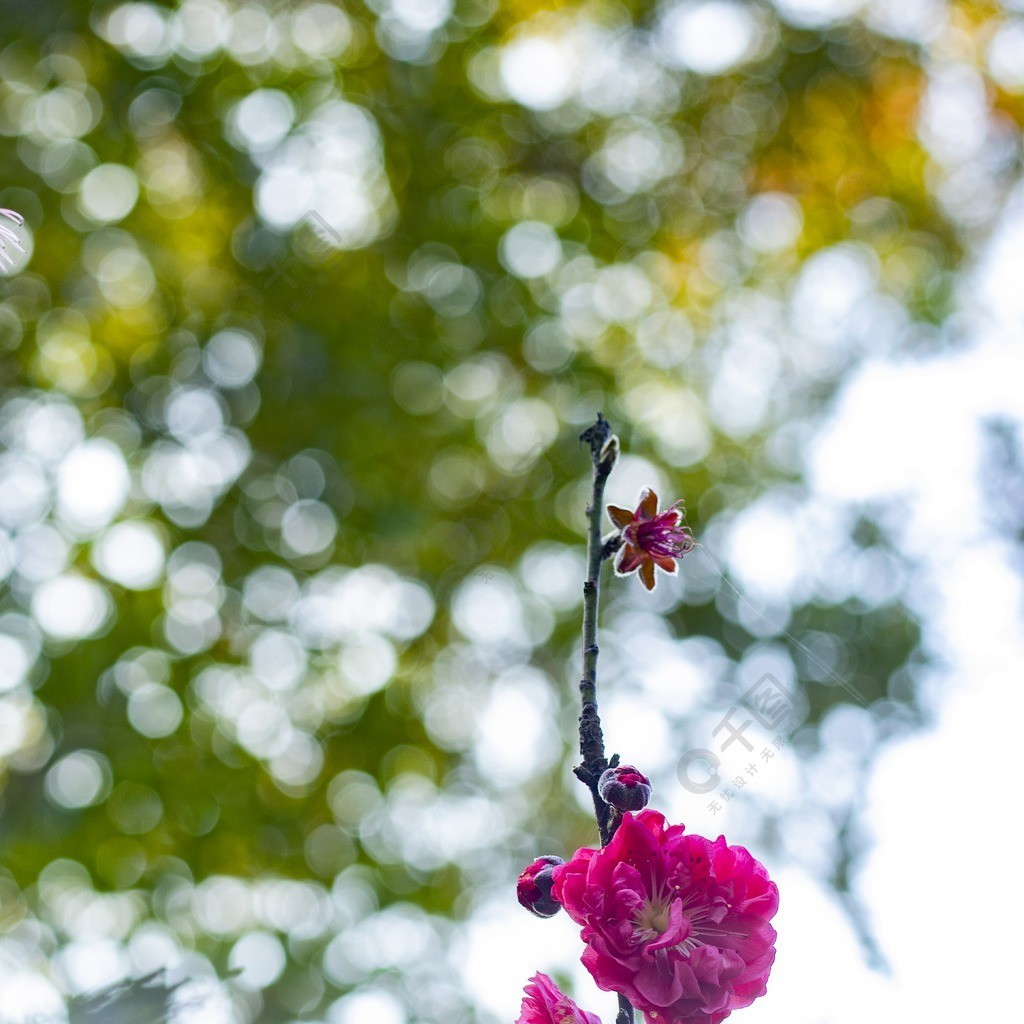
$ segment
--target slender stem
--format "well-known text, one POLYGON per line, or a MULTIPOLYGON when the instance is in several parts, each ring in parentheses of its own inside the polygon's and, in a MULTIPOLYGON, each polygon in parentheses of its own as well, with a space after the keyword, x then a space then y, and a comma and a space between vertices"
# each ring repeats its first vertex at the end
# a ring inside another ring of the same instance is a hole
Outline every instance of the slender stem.
POLYGON ((604 490, 614 459, 601 457, 612 435, 608 421, 599 413, 597 421, 581 435, 581 439, 589 444, 593 469, 591 493, 588 508, 587 574, 584 584, 583 643, 582 674, 579 685, 581 712, 579 720, 579 734, 581 762, 574 772, 591 790, 602 847, 607 844, 610 809, 598 793, 597 782, 608 764, 597 702, 597 669, 599 652, 597 634, 600 580, 604 546, 601 537, 601 520, 604 490))
POLYGON ((625 996, 619 994, 618 999, 619 1011, 616 1017, 616 1024, 634 1024, 634 1009, 625 996))
MULTIPOLYGON (((598 780, 605 769, 618 763, 617 754, 609 761, 606 756, 597 700, 597 673, 599 650, 597 638, 601 570, 604 560, 612 556, 619 546, 615 538, 605 541, 601 535, 604 489, 617 456, 617 442, 607 421, 599 412, 596 422, 581 435, 581 440, 589 444, 593 468, 591 495, 588 507, 587 575, 584 585, 583 646, 582 676, 579 685, 581 704, 579 727, 581 763, 575 770, 577 777, 588 786, 592 794, 601 845, 605 847, 611 839, 619 819, 598 792, 598 780)), ((634 1024, 634 1009, 625 996, 619 995, 616 1024, 634 1024)))

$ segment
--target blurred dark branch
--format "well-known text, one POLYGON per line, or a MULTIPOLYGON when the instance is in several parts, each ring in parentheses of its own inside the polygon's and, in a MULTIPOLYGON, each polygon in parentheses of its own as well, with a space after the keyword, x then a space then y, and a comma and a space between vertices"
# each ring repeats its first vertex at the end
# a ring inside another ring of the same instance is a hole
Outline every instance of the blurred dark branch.
POLYGON ((183 981, 168 983, 163 970, 157 970, 145 976, 112 985, 92 994, 71 999, 67 1007, 69 1024, 166 1024, 172 1011, 174 994, 183 981))
POLYGON ((1015 562, 1018 570, 1024 573, 1024 450, 1019 425, 1004 418, 993 417, 983 424, 984 429, 980 487, 985 500, 985 516, 996 532, 1014 543, 1019 548, 1015 562))

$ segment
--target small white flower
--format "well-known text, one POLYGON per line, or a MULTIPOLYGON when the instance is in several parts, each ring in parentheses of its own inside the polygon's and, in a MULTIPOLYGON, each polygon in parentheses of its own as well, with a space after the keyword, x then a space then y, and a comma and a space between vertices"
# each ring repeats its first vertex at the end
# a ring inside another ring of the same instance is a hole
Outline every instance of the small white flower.
MULTIPOLYGON (((11 267, 15 267, 15 261, 7 251, 7 244, 9 243, 22 253, 26 252, 17 234, 11 229, 0 223, 0 265, 6 263, 11 267)), ((12 221, 18 226, 23 225, 24 221, 23 217, 15 211, 0 207, 0 215, 12 221)))

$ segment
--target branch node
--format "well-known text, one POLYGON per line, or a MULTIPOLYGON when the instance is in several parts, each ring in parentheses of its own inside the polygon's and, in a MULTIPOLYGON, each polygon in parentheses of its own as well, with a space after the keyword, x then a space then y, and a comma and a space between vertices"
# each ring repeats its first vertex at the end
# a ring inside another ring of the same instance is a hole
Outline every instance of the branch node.
POLYGON ((615 533, 607 538, 603 543, 601 551, 602 560, 607 560, 616 554, 620 549, 624 543, 624 539, 620 533, 615 533))
POLYGON ((596 422, 581 433, 580 440, 589 445, 592 460, 596 466, 600 463, 602 451, 612 434, 609 422, 604 417, 602 413, 598 412, 596 422))

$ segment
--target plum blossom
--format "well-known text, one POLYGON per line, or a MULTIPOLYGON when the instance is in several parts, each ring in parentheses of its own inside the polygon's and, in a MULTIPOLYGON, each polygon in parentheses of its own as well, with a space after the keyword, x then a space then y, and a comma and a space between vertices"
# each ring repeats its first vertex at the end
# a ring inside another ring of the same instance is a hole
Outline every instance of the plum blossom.
POLYGON ((521 1014, 516 1024, 601 1024, 599 1016, 580 1009, 571 998, 562 993, 548 976, 542 973, 536 973, 526 987, 521 1009, 521 1014))
POLYGON ((623 544, 616 559, 615 568, 617 575, 627 575, 638 570, 641 581, 648 590, 653 590, 656 582, 655 567, 670 574, 676 573, 676 561, 694 548, 693 537, 682 523, 684 513, 680 501, 659 513, 657 493, 648 488, 641 493, 635 510, 631 511, 614 506, 607 506, 608 514, 620 531, 623 544))
POLYGON ((778 891, 764 867, 744 848, 686 833, 682 825, 667 825, 663 814, 647 809, 635 815, 627 811, 611 842, 601 849, 580 848, 567 863, 554 869, 553 895, 578 925, 586 948, 581 960, 601 989, 621 994, 646 1014, 647 1024, 719 1024, 736 1008, 747 1006, 766 991, 766 983, 775 955, 776 932, 769 922, 778 908, 778 891))

